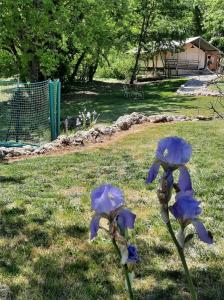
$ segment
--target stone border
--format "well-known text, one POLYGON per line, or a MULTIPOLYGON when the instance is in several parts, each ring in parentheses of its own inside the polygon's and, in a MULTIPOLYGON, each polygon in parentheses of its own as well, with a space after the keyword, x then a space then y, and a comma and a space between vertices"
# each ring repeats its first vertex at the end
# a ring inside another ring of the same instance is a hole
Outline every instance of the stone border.
POLYGON ((152 123, 180 122, 189 121, 195 121, 204 120, 206 121, 214 119, 212 117, 198 116, 192 119, 186 116, 159 115, 154 115, 148 116, 135 112, 132 113, 132 114, 119 117, 111 126, 101 125, 96 125, 92 128, 88 130, 81 130, 76 132, 75 134, 66 136, 64 135, 59 136, 55 141, 45 144, 39 147, 36 147, 28 145, 23 147, 0 147, 0 159, 6 159, 14 157, 33 155, 37 155, 42 154, 69 146, 83 146, 88 143, 102 143, 104 139, 112 136, 117 132, 127 130, 133 126, 133 125, 147 123, 147 122, 152 123))

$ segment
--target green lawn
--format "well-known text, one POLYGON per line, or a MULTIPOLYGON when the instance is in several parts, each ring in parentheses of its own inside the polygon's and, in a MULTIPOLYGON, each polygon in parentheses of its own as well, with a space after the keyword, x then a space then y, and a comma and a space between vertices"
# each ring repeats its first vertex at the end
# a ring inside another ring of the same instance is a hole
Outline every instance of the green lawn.
POLYGON ((224 91, 224 76, 220 76, 222 77, 217 77, 217 79, 212 82, 214 83, 212 83, 207 87, 211 90, 215 91, 219 91, 223 93, 224 91))
MULTIPOLYGON (((141 262, 138 267, 134 287, 136 298, 141 300, 152 299, 158 300, 183 299, 186 286, 183 272, 177 255, 159 215, 158 203, 156 198, 155 185, 149 190, 144 184, 148 169, 152 161, 158 139, 172 135, 182 136, 193 145, 193 157, 189 165, 194 187, 197 193, 197 198, 202 201, 203 217, 207 228, 213 232, 216 243, 212 246, 208 246, 198 241, 194 242, 193 246, 186 251, 187 258, 199 296, 200 300, 223 300, 224 278, 223 262, 224 258, 224 223, 223 210, 224 196, 223 123, 219 121, 169 124, 156 124, 144 128, 139 132, 132 133, 108 147, 51 157, 39 157, 1 165, 0 176, 1 198, 0 263, 0 282, 10 285, 14 299, 27 300, 55 299, 94 300, 126 299, 126 293, 123 287, 122 271, 110 243, 102 233, 96 241, 89 243, 89 224, 91 217, 89 193, 95 187, 106 182, 116 185, 124 189, 127 204, 137 215, 136 227, 133 233, 133 239, 138 246, 141 262)), ((115 117, 111 110, 107 116, 115 117)), ((167 99, 164 92, 164 106, 167 99)), ((173 107, 178 107, 176 102, 173 107)))
POLYGON ((110 123, 118 118, 121 114, 128 114, 134 111, 147 114, 158 114, 162 113, 177 114, 185 114, 189 116, 193 116, 198 114, 209 115, 213 113, 208 108, 215 100, 215 98, 209 97, 180 96, 175 93, 179 86, 184 83, 187 79, 173 79, 171 80, 165 80, 158 83, 152 83, 144 85, 142 87, 144 91, 144 99, 129 99, 124 96, 122 84, 114 82, 102 82, 98 81, 91 85, 78 85, 74 87, 74 90, 69 93, 62 95, 62 117, 71 116, 75 116, 86 107, 89 110, 96 110, 100 115, 99 121, 105 123, 110 123))
POLYGON ((224 82, 217 82, 217 83, 209 85, 209 89, 213 91, 220 91, 222 94, 224 91, 224 82))

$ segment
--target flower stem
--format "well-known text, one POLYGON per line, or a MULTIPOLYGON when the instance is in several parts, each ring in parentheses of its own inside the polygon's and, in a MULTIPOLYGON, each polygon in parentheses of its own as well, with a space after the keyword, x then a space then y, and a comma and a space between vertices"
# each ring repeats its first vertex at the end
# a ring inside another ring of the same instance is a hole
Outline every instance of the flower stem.
POLYGON ((195 288, 192 281, 187 264, 185 258, 183 249, 180 246, 176 238, 170 222, 170 221, 166 223, 168 230, 171 236, 176 247, 184 268, 185 273, 188 283, 189 288, 191 295, 192 300, 197 300, 197 296, 195 290, 195 288))
MULTIPOLYGON (((129 294, 129 298, 130 300, 134 300, 134 297, 132 289, 130 280, 128 272, 128 268, 127 264, 124 264, 123 267, 124 272, 127 284, 129 294)), ((113 244, 119 257, 120 260, 121 258, 122 257, 118 246, 116 242, 115 238, 113 238, 112 241, 113 244)))

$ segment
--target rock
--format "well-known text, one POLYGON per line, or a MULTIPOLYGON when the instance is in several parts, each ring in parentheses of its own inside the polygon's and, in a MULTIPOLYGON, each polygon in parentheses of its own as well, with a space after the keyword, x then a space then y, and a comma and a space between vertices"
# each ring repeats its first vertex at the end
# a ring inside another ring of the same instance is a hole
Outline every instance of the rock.
POLYGON ((71 137, 67 136, 63 137, 61 140, 61 144, 64 146, 68 146, 72 144, 72 140, 71 137))
POLYGON ((2 150, 0 150, 0 161, 4 159, 6 155, 4 151, 2 150))
POLYGON ((128 130, 133 124, 132 120, 130 116, 131 115, 126 115, 119 117, 117 121, 116 120, 115 124, 119 129, 124 130, 128 130))
POLYGON ((81 137, 76 137, 78 138, 74 138, 73 145, 75 143, 79 145, 82 144, 80 145, 84 145, 84 139, 81 137))
POLYGON ((212 120, 213 118, 214 117, 210 117, 201 115, 197 115, 195 118, 199 120, 206 121, 212 120))
POLYGON ((142 124, 143 123, 148 121, 148 118, 145 116, 143 116, 142 120, 142 124))
POLYGON ((163 115, 155 115, 148 117, 148 121, 152 123, 156 123, 167 122, 167 116, 163 115))
POLYGON ((96 130, 94 129, 96 128, 91 128, 93 129, 89 130, 90 137, 94 140, 98 137, 99 137, 101 132, 96 130))
POLYGON ((11 298, 11 292, 9 286, 1 284, 0 285, 0 299, 3 300, 10 300, 11 298))
POLYGON ((132 124, 139 124, 143 123, 143 119, 145 116, 139 113, 135 112, 133 112, 130 116, 130 117, 132 124))
POLYGON ((97 125, 99 126, 94 126, 94 130, 103 135, 108 135, 110 136, 115 132, 114 127, 112 127, 101 125, 97 125))
POLYGON ((176 116, 174 117, 174 121, 179 122, 187 121, 191 120, 191 119, 185 116, 183 116, 179 115, 181 116, 176 116))
POLYGON ((27 151, 31 152, 35 150, 35 147, 30 145, 27 145, 23 146, 23 149, 27 151))
POLYGON ((54 149, 54 147, 52 143, 48 143, 44 145, 43 149, 49 151, 54 149))
POLYGON ((48 151, 45 149, 41 149, 40 151, 39 149, 39 154, 43 154, 48 151))
POLYGON ((169 122, 170 122, 174 121, 174 117, 172 116, 167 116, 166 118, 168 123, 169 122))
POLYGON ((111 129, 113 133, 116 133, 119 129, 117 126, 113 125, 112 125, 111 129))

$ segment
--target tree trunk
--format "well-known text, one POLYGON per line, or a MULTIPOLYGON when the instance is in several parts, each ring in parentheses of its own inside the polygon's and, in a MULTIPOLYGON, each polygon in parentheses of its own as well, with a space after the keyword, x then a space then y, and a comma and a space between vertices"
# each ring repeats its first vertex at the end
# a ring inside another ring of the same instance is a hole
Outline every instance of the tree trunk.
POLYGON ((97 58, 95 64, 91 65, 90 64, 88 75, 88 81, 91 82, 93 81, 93 78, 96 72, 98 66, 99 58, 99 54, 98 52, 97 58))
POLYGON ((34 57, 33 55, 32 59, 29 64, 29 73, 28 77, 29 76, 28 80, 30 80, 32 82, 37 82, 39 79, 39 74, 40 72, 39 67, 39 63, 37 59, 34 54, 34 57))
POLYGON ((70 77, 70 81, 74 82, 72 81, 74 81, 76 77, 80 66, 85 56, 86 52, 84 51, 79 58, 70 77))
POLYGON ((135 65, 133 70, 130 82, 130 84, 133 84, 136 77, 139 61, 141 53, 142 48, 142 44, 145 39, 147 31, 147 30, 149 23, 150 16, 148 16, 144 15, 141 29, 141 33, 140 34, 138 48, 135 61, 135 65))
POLYGON ((143 7, 142 7, 145 12, 143 15, 143 17, 140 35, 139 38, 138 48, 136 56, 134 68, 132 74, 130 81, 130 84, 133 84, 135 79, 136 79, 136 75, 138 67, 140 55, 141 55, 142 46, 143 40, 144 42, 146 37, 148 26, 149 28, 149 23, 153 23, 152 22, 155 17, 155 14, 153 13, 156 2, 155 0, 148 1, 150 2, 145 1, 145 5, 143 2, 143 7), (150 8, 149 8, 147 4, 150 4, 150 8))

